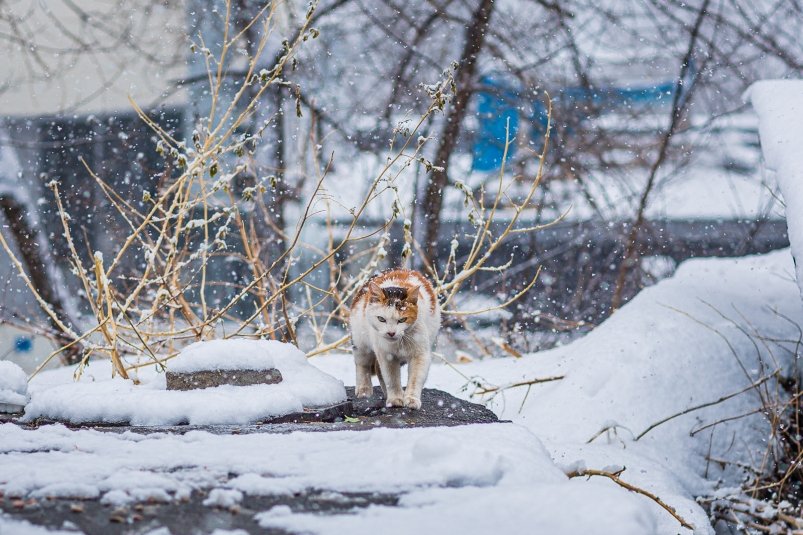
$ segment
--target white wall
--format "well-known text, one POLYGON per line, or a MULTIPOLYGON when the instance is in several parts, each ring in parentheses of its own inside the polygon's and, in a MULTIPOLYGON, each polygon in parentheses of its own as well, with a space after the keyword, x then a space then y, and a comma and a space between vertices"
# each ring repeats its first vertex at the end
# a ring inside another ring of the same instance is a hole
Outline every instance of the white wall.
POLYGON ((164 102, 179 104, 185 100, 184 92, 168 92, 185 71, 184 61, 187 53, 185 3, 179 0, 166 2, 147 0, 82 0, 71 3, 79 8, 78 13, 62 0, 8 0, 0 4, 0 34, 8 37, 0 40, 0 116, 40 116, 61 113, 86 113, 132 109, 128 99, 129 94, 145 109, 164 102))

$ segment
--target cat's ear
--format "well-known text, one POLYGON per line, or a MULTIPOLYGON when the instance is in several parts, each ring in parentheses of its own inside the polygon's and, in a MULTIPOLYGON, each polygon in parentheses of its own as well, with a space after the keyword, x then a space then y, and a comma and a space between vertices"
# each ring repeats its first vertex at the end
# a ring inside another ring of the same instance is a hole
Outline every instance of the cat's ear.
POLYGON ((421 286, 417 285, 412 287, 408 289, 407 293, 406 302, 416 304, 417 304, 420 293, 421 286))
POLYGON ((376 283, 372 281, 368 281, 368 287, 369 293, 373 301, 381 300, 384 294, 381 287, 376 283))

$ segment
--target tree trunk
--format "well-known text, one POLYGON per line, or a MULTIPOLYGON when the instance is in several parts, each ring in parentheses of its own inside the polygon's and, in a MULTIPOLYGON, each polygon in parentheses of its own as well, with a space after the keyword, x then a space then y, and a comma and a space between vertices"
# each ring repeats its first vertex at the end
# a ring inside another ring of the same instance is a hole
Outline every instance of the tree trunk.
MULTIPOLYGON (((61 299, 56 288, 56 282, 51 277, 40 249, 43 238, 39 232, 28 224, 26 213, 26 208, 10 195, 1 195, 0 200, 0 207, 18 248, 32 285, 44 301, 48 303, 57 316, 67 325, 76 325, 66 310, 65 304, 61 299)), ((80 344, 75 344, 62 354, 66 363, 73 364, 79 362, 82 349, 80 344)), ((73 341, 71 337, 66 336, 52 319, 48 317, 49 322, 55 331, 59 342, 64 345, 73 341)), ((53 265, 53 269, 58 269, 53 265)))
POLYGON ((424 249, 425 255, 422 264, 435 261, 437 257, 438 236, 440 228, 440 217, 443 201, 443 192, 448 183, 449 159, 455 148, 467 110, 468 102, 474 91, 473 81, 476 73, 477 58, 483 47, 487 30, 493 10, 494 0, 481 0, 473 14, 466 31, 464 45, 460 60, 456 79, 457 91, 445 122, 434 161, 436 168, 432 170, 427 186, 423 205, 426 224, 424 249))

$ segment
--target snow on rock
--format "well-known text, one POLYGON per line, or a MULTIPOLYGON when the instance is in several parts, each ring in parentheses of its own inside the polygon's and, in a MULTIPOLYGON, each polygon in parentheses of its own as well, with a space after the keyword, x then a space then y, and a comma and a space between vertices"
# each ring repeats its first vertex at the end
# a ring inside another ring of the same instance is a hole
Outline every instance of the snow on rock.
POLYGON ((23 370, 17 365, 9 361, 0 360, 0 412, 15 412, 27 403, 27 390, 28 386, 27 377, 23 370))
POLYGON ((189 373, 207 370, 263 370, 277 367, 274 362, 281 364, 306 362, 306 358, 302 352, 293 345, 272 340, 231 339, 229 340, 212 340, 193 343, 182 350, 178 356, 167 363, 169 370, 180 373, 189 373))
POLYGON ((225 385, 217 387, 190 391, 166 390, 165 375, 151 368, 139 374, 140 386, 121 378, 110 379, 111 371, 107 361, 94 362, 79 382, 72 381, 72 367, 41 373, 30 384, 31 399, 23 416, 26 421, 43 418, 76 423, 129 423, 133 425, 176 425, 185 423, 194 425, 243 424, 302 411, 306 408, 332 405, 346 400, 346 392, 342 382, 324 373, 309 363, 303 354, 293 346, 274 341, 227 340, 197 343, 190 346, 176 360, 178 364, 168 361, 171 370, 218 369, 238 369, 250 366, 275 367, 282 373, 283 381, 278 384, 242 386, 225 385))
POLYGON ((767 80, 754 83, 748 90, 745 95, 752 105, 759 117, 759 133, 766 169, 772 174, 779 185, 785 202, 787 223, 792 252, 796 260, 798 285, 803 297, 803 80, 767 80))

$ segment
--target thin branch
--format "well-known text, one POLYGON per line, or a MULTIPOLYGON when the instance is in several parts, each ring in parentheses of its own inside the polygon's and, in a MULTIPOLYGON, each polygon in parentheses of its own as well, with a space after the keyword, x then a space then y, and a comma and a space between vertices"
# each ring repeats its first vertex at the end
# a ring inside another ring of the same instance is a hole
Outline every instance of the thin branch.
POLYGON ((687 521, 677 513, 676 509, 668 505, 656 495, 648 491, 624 481, 619 477, 626 468, 622 468, 619 472, 614 472, 592 469, 583 469, 571 472, 566 475, 570 478, 599 476, 607 478, 623 488, 646 497, 658 504, 680 523, 682 527, 693 531, 695 529, 693 525, 687 521))

